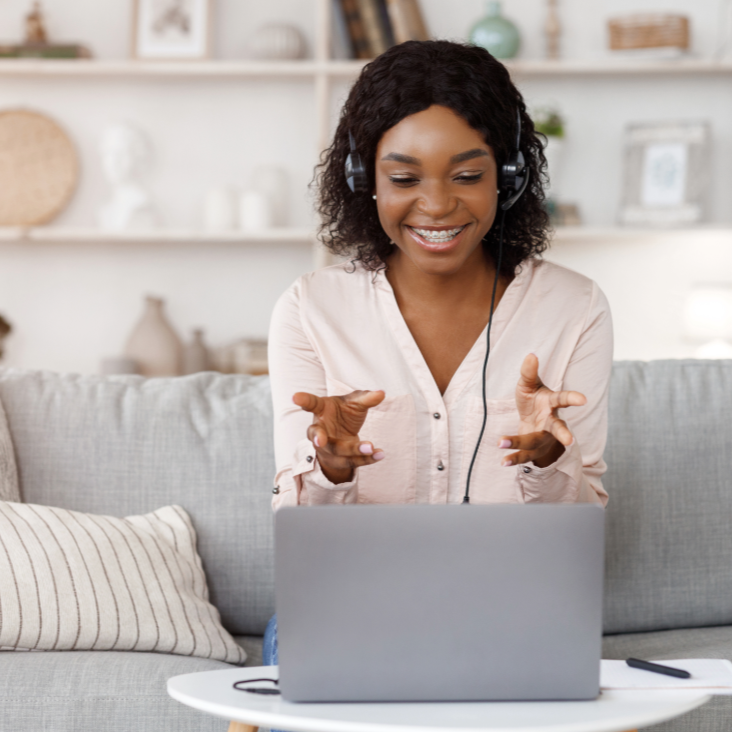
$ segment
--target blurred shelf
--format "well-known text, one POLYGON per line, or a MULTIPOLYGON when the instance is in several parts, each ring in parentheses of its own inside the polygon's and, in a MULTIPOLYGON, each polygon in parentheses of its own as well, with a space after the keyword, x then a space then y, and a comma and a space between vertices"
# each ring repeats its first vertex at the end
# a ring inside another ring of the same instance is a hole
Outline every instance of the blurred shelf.
POLYGON ((111 233, 92 228, 40 227, 33 228, 11 227, 0 227, 0 242, 20 243, 24 242, 83 243, 100 244, 104 243, 153 244, 220 244, 243 245, 262 243, 301 244, 312 245, 314 241, 314 233, 311 229, 301 228, 277 228, 256 232, 210 232, 191 230, 164 229, 152 231, 140 232, 111 233))
MULTIPOLYGON (((91 77, 148 78, 163 77, 202 78, 312 78, 320 76, 355 78, 367 62, 351 60, 337 61, 257 61, 241 60, 179 61, 87 60, 0 59, 0 76, 41 77, 91 77)), ((594 60, 509 60, 504 63, 511 73, 519 77, 557 77, 635 75, 732 75, 732 62, 695 58, 656 59, 607 58, 594 60)))
POLYGON ((591 227, 579 226, 557 227, 551 239, 552 245, 589 242, 622 242, 635 240, 682 239, 688 239, 693 237, 712 238, 723 237, 732 239, 732 226, 716 225, 707 225, 703 226, 680 228, 646 228, 614 227, 591 227))
POLYGON ((133 78, 155 77, 212 78, 284 78, 313 77, 324 70, 322 63, 311 61, 184 61, 84 60, 2 59, 0 63, 0 76, 45 77, 106 77, 133 78))
POLYGON ((510 72, 516 75, 529 77, 574 76, 679 75, 732 75, 732 60, 719 61, 710 59, 694 58, 644 59, 623 57, 592 60, 561 60, 557 61, 539 60, 525 60, 507 61, 506 65, 510 72))

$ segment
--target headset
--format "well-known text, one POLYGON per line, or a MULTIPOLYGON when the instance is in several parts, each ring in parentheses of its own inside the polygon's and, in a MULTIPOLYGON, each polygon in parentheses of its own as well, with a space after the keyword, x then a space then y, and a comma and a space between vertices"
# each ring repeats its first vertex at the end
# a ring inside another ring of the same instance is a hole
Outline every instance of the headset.
MULTIPOLYGON (((490 337, 498 280, 502 261, 505 214, 521 197, 528 186, 530 170, 526 165, 524 156, 520 149, 521 133, 521 111, 517 108, 517 130, 515 146, 506 163, 502 165, 499 177, 499 195, 505 198, 499 204, 501 215, 499 227, 499 248, 496 266, 496 275, 493 284, 489 319, 486 331, 486 352, 482 374, 483 421, 469 467, 462 504, 468 504, 470 484, 473 469, 484 433, 487 420, 486 375, 488 360, 490 352, 490 337)), ((357 150, 354 138, 350 130, 348 131, 350 152, 345 162, 345 173, 347 184, 353 193, 367 193, 369 189, 365 166, 357 150)))

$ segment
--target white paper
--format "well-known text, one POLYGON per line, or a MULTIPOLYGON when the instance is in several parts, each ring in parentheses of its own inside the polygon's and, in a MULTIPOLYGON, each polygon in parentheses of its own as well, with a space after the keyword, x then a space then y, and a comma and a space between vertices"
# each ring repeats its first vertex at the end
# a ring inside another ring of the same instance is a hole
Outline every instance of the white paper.
POLYGON ((682 659, 678 660, 662 660, 653 662, 688 671, 692 677, 688 679, 683 679, 629 667, 624 660, 601 660, 600 685, 602 689, 623 690, 674 690, 691 689, 704 690, 711 694, 732 695, 732 662, 725 659, 682 659))
POLYGON ((681 142, 665 142, 646 145, 644 156, 641 192, 641 202, 644 207, 672 207, 679 206, 684 203, 686 190, 687 166, 688 149, 686 144, 681 142))

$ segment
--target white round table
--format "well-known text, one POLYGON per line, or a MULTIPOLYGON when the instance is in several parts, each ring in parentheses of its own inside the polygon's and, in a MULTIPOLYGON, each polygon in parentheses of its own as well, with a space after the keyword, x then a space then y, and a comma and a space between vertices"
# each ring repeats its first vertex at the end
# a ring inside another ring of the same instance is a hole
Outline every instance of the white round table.
MULTIPOLYGON (((179 702, 219 717, 252 725, 297 732, 462 732, 466 729, 496 732, 624 732, 658 723, 681 715, 704 704, 711 697, 695 692, 604 691, 597 700, 573 702, 369 703, 289 703, 280 697, 248 693, 232 688, 235 681, 258 678, 276 678, 278 669, 272 666, 237 668, 182 675, 170 679, 167 685, 168 693, 179 702)), ((253 686, 266 687, 272 684, 257 682, 253 686)))

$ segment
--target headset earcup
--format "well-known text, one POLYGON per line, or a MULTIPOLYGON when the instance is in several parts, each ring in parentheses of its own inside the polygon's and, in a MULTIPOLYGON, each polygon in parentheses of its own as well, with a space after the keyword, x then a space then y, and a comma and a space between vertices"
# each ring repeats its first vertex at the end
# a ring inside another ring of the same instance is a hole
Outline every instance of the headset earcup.
POLYGON ((347 157, 345 167, 345 174, 347 183, 351 191, 355 193, 362 193, 367 191, 367 178, 365 170, 359 154, 353 150, 347 157))

